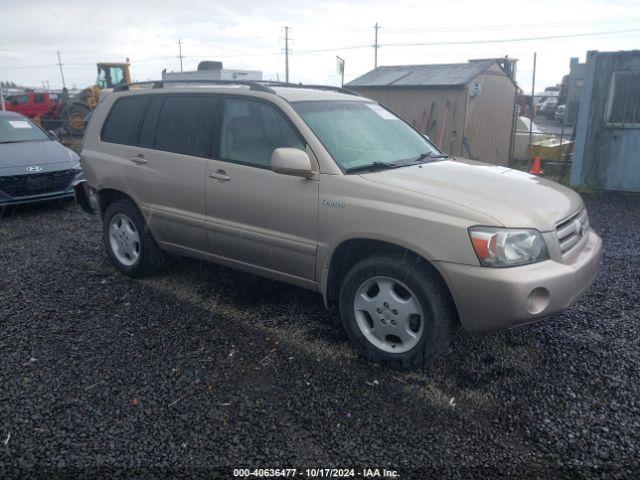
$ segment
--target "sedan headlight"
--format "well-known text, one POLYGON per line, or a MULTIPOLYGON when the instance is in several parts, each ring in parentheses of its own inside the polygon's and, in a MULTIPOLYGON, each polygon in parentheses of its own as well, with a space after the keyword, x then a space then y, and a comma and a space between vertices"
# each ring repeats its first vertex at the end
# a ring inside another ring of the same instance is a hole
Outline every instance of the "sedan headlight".
POLYGON ((511 229, 488 227, 471 227, 469 233, 473 247, 482 267, 508 267, 533 263, 549 259, 548 249, 542 235, 535 229, 511 229))

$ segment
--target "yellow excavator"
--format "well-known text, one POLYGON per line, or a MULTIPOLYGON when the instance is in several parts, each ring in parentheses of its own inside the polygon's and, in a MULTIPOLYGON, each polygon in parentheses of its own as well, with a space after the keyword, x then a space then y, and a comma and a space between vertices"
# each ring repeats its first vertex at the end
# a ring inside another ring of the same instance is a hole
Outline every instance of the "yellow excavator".
POLYGON ((125 63, 97 63, 97 70, 98 75, 95 85, 86 88, 72 98, 65 98, 65 93, 63 92, 63 104, 61 110, 60 117, 63 121, 63 127, 69 134, 74 136, 83 134, 86 124, 86 120, 88 116, 96 107, 102 96, 111 91, 116 87, 127 83, 131 83, 130 66, 128 57, 125 63))

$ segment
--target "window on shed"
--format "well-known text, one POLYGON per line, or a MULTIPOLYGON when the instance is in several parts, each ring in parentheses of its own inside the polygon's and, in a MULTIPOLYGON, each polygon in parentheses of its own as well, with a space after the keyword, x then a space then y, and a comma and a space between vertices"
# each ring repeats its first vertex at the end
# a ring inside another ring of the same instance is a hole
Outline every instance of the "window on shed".
POLYGON ((609 103, 607 121, 610 124, 640 128, 640 72, 614 72, 609 98, 609 103))
POLYGON ((147 96, 132 96, 119 99, 115 102, 103 127, 101 136, 101 140, 105 142, 128 145, 134 145, 136 144, 141 124, 151 98, 147 96))

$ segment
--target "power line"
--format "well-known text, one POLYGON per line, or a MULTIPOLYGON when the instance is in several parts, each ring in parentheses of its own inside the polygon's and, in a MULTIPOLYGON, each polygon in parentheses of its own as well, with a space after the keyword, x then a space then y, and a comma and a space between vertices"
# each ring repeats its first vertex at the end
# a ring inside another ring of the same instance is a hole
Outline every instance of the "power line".
POLYGON ((526 37, 503 39, 493 39, 483 40, 461 41, 429 42, 403 43, 398 43, 384 44, 381 46, 390 47, 421 46, 431 46, 462 45, 475 44, 498 43, 504 43, 528 41, 570 38, 595 36, 622 33, 639 32, 640 28, 633 29, 621 30, 577 34, 555 35, 546 36, 526 37))
MULTIPOLYGON (((378 44, 378 48, 383 47, 439 46, 482 44, 504 43, 517 42, 584 37, 608 35, 626 33, 640 32, 640 28, 616 30, 597 32, 527 37, 459 41, 441 41, 427 42, 378 44)), ((371 48, 371 45, 352 45, 350 46, 337 46, 326 48, 300 50, 296 50, 296 54, 308 54, 329 52, 333 52, 343 50, 354 50, 371 48)), ((282 55, 282 52, 240 52, 220 55, 216 55, 216 58, 257 57, 282 55)), ((59 64, 52 64, 9 66, 0 67, 0 70, 14 70, 44 68, 59 66, 59 64)), ((156 57, 144 58, 130 61, 132 64, 146 62, 150 62, 175 58, 170 56, 160 56, 156 57)), ((95 65, 95 62, 78 62, 74 63, 64 63, 65 67, 74 66, 95 65)), ((198 55, 184 56, 182 58, 191 58, 198 55)))
MULTIPOLYGON (((596 36, 623 33, 627 33, 640 31, 640 27, 634 29, 616 30, 600 32, 583 33, 573 34, 544 36, 513 38, 481 40, 429 42, 415 43, 379 43, 377 48, 384 47, 417 46, 437 46, 441 45, 445 46, 452 45, 477 44, 490 43, 500 43, 519 42, 533 40, 559 39, 566 38, 596 36)), ((353 50, 371 48, 371 45, 354 45, 350 46, 338 46, 316 49, 296 50, 296 54, 320 53, 342 50, 353 50)), ((240 54, 244 56, 252 56, 273 55, 270 53, 256 53, 252 54, 240 54)), ((241 55, 227 54, 228 58, 241 55)))
POLYGON ((296 50, 296 54, 316 53, 331 52, 338 50, 351 50, 360 49, 371 48, 372 45, 356 45, 354 46, 336 47, 316 49, 304 50, 296 50))

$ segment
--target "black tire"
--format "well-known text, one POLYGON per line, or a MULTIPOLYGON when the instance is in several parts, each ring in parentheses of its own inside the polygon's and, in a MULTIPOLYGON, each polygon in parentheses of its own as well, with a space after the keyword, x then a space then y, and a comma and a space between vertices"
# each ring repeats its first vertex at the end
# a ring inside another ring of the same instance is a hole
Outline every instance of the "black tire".
POLYGON ((129 200, 118 200, 108 206, 103 217, 103 242, 108 255, 110 259, 116 268, 126 275, 135 278, 141 277, 155 272, 161 268, 165 260, 165 254, 158 246, 147 226, 142 215, 134 203, 129 200), (136 261, 133 265, 126 265, 121 262, 113 252, 109 236, 109 228, 112 218, 118 214, 122 214, 131 220, 135 227, 140 238, 139 247, 139 255, 136 261))
POLYGON ((366 258, 351 268, 345 276, 340 289, 339 302, 340 315, 345 329, 354 347, 361 356, 368 360, 401 370, 407 370, 427 366, 444 353, 459 328, 459 321, 453 301, 447 287, 437 273, 423 261, 412 255, 385 255, 366 258), (354 298, 359 287, 367 280, 378 276, 387 276, 401 281, 415 293, 424 313, 422 336, 414 347, 404 353, 393 353, 382 350, 369 341, 358 326, 354 309, 354 298))
POLYGON ((85 121, 80 122, 80 118, 85 119, 91 112, 91 108, 87 105, 83 103, 79 103, 72 103, 63 111, 63 128, 70 136, 83 136, 86 125, 85 121))

